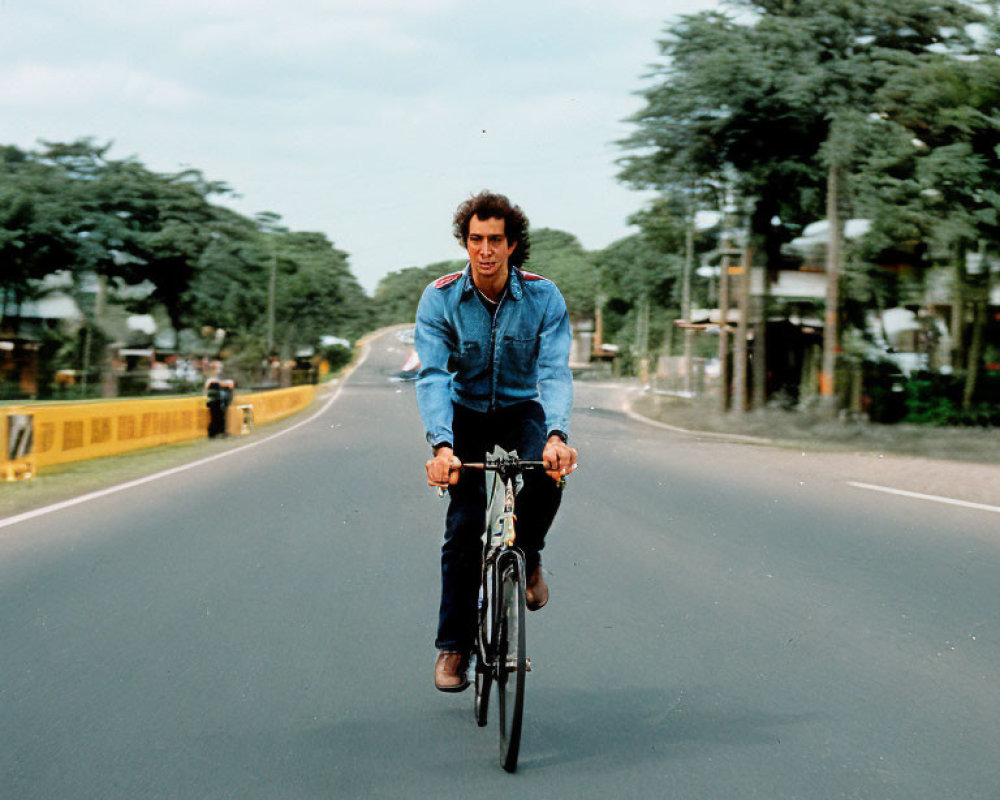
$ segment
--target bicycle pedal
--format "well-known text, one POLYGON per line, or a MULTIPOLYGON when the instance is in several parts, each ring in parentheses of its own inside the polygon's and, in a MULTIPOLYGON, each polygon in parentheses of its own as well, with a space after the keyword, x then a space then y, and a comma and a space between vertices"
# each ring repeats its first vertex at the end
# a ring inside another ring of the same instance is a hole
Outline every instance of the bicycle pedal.
MULTIPOLYGON (((510 658, 508 658, 506 664, 508 671, 515 671, 517 668, 517 660, 514 656, 510 658)), ((529 673, 532 669, 532 666, 530 657, 525 659, 525 671, 529 673)))

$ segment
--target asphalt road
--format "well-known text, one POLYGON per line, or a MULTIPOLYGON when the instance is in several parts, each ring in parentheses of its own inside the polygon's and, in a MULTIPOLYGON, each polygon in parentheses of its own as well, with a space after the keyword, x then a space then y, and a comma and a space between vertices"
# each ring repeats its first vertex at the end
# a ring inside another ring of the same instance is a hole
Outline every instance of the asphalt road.
POLYGON ((856 489, 818 454, 698 438, 652 428, 624 416, 614 390, 579 383, 573 431, 583 467, 572 478, 545 555, 552 602, 528 619, 531 660, 520 771, 509 777, 497 765, 495 728, 475 728, 471 694, 441 695, 431 687, 439 541, 445 504, 423 485, 424 447, 411 384, 391 382, 408 349, 390 336, 380 339, 334 401, 278 436, 208 463, 74 506, 0 527, 0 798, 511 798, 838 798, 1000 798, 1000 516, 988 509, 953 506, 856 489))

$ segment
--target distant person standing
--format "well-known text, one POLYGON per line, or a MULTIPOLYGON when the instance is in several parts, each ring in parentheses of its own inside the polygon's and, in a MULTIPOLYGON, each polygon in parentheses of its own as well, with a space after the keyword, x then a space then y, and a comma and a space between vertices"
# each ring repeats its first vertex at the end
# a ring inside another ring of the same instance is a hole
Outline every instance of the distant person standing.
POLYGON ((233 399, 234 389, 234 381, 213 376, 206 383, 206 404, 209 410, 208 437, 213 438, 226 435, 226 416, 228 408, 233 399))
POLYGON ((540 551, 561 501, 561 479, 576 468, 577 452, 567 444, 573 388, 568 362, 572 338, 566 302, 553 282, 521 269, 528 257, 530 244, 527 217, 503 195, 482 192, 458 206, 453 222, 454 234, 469 254, 465 269, 438 279, 424 290, 416 316, 415 345, 421 365, 416 388, 418 406, 434 456, 425 466, 429 485, 449 488, 450 498, 441 561, 442 591, 436 646, 435 685, 440 691, 459 692, 468 686, 466 671, 474 640, 486 499, 482 473, 459 473, 462 461, 479 461, 497 445, 529 460, 545 460, 547 473, 528 472, 516 500, 519 546, 525 554, 528 608, 539 609, 547 603, 550 592, 542 574, 540 551))

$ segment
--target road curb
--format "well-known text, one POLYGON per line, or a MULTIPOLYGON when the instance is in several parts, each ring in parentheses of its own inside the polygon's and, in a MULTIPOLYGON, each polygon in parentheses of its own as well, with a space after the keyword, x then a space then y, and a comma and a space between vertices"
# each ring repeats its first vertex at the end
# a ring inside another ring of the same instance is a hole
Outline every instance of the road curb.
POLYGON ((623 411, 627 417, 641 423, 673 432, 700 438, 706 438, 733 441, 751 444, 772 445, 772 446, 781 444, 778 440, 741 434, 687 429, 659 421, 639 413, 633 408, 631 395, 636 394, 633 389, 626 397, 623 407, 623 411))

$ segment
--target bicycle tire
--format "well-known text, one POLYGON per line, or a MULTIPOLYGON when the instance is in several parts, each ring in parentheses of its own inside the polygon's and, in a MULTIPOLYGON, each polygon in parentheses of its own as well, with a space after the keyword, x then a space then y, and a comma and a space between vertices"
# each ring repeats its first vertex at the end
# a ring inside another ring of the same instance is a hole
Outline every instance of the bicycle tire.
POLYGON ((497 657, 494 667, 494 679, 497 685, 497 705, 500 739, 500 762, 504 770, 513 773, 516 769, 522 730, 526 668, 526 649, 525 622, 526 615, 525 582, 523 562, 518 552, 515 558, 506 559, 500 572, 497 627, 496 631, 497 657))

